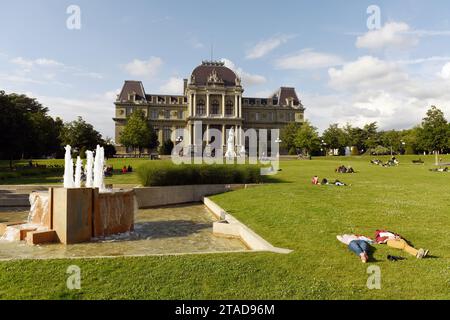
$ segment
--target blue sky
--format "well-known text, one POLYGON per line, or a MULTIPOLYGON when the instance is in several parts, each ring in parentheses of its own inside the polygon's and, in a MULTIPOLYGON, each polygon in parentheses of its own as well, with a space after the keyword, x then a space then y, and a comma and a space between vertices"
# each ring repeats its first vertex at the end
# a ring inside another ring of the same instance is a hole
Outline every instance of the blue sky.
POLYGON ((242 76, 247 96, 266 96, 281 86, 294 86, 307 109, 306 117, 321 130, 333 123, 361 125, 367 122, 377 121, 382 129, 406 128, 419 122, 429 105, 436 104, 450 115, 450 3, 446 1, 252 1, 146 1, 142 0, 116 1, 97 0, 83 1, 41 0, 17 1, 3 2, 0 20, 0 90, 30 94, 49 107, 52 115, 62 116, 67 122, 80 114, 106 136, 113 136, 113 103, 115 95, 126 79, 142 80, 148 93, 181 93, 181 83, 203 59, 209 59, 213 45, 214 59, 222 59, 242 76), (71 30, 66 27, 67 9, 71 5, 78 5, 81 11, 81 30, 71 30), (368 5, 377 5, 380 10, 380 27, 373 30, 367 28, 368 5))

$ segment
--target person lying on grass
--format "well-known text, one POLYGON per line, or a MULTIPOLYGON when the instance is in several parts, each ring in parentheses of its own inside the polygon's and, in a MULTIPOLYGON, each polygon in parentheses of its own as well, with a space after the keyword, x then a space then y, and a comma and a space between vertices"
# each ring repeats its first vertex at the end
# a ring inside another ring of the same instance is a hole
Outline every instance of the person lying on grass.
POLYGON ((360 258, 363 263, 367 263, 369 259, 369 255, 371 247, 373 240, 367 237, 361 235, 347 234, 342 235, 338 235, 337 238, 339 241, 347 245, 349 250, 356 254, 360 258))
POLYGON ((328 181, 328 179, 324 178, 323 178, 320 184, 321 185, 329 185, 342 186, 346 186, 348 185, 338 180, 336 180, 333 182, 328 181))
POLYGON ((449 171, 448 167, 444 167, 446 168, 440 168, 428 169, 432 172, 447 172, 449 171))
POLYGON ((375 242, 378 244, 386 244, 390 247, 402 250, 414 256, 418 259, 421 259, 427 256, 430 250, 425 250, 421 248, 418 250, 408 244, 408 242, 398 234, 393 232, 382 230, 375 230, 375 242))
POLYGON ((340 173, 355 173, 354 169, 351 166, 347 167, 343 165, 342 165, 336 169, 335 168, 335 172, 340 173))

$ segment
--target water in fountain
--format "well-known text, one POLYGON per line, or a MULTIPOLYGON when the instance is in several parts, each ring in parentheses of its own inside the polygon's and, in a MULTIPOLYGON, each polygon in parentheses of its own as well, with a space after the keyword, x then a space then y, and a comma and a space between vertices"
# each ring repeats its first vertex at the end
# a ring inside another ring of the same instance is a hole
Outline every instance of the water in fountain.
POLYGON ((65 153, 65 157, 64 178, 64 188, 73 188, 74 186, 73 171, 73 163, 71 155, 71 147, 72 146, 68 145, 65 148, 66 152, 65 153))
POLYGON ((35 231, 45 231, 49 229, 50 220, 49 213, 49 198, 48 193, 40 192, 32 192, 29 197, 30 205, 30 209, 28 217, 26 223, 19 224, 6 227, 4 234, 0 236, 0 241, 6 241, 11 242, 16 241, 20 239, 22 230, 35 231))
POLYGON ((98 187, 101 192, 105 191, 104 180, 104 149, 98 145, 97 146, 94 163, 94 178, 93 187, 97 189, 98 187))
POLYGON ((93 156, 93 152, 91 151, 86 151, 87 162, 86 163, 85 168, 86 182, 85 184, 87 188, 92 188, 93 186, 93 161, 94 163, 93 156))
POLYGON ((81 186, 82 162, 80 156, 78 156, 76 161, 75 178, 75 188, 81 188, 81 186))

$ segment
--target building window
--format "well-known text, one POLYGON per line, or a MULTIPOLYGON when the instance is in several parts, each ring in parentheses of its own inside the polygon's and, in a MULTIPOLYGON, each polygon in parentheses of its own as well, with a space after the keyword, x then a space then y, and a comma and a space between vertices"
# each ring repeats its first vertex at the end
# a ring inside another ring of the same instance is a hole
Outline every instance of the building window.
POLYGON ((179 110, 177 114, 178 118, 179 119, 183 119, 183 111, 181 110, 180 111, 179 110))
POLYGON ((255 120, 258 121, 259 121, 260 117, 258 112, 256 112, 255 115, 255 120))
POLYGON ((200 116, 204 115, 205 113, 205 105, 204 100, 199 100, 198 104, 197 102, 196 110, 196 114, 200 116))
POLYGON ((158 119, 158 111, 156 110, 152 110, 151 113, 151 119, 158 119))
POLYGON ((274 121, 274 116, 273 112, 269 112, 269 119, 270 121, 274 121))
POLYGON ((165 119, 170 119, 170 110, 166 110, 165 109, 164 114, 165 119))
POLYGON ((172 131, 170 127, 164 127, 163 130, 163 142, 168 141, 166 140, 171 140, 171 137, 172 131))
POLYGON ((227 116, 229 116, 233 114, 233 104, 229 99, 226 104, 225 112, 227 116))
POLYGON ((211 107, 211 114, 216 115, 220 114, 219 113, 219 102, 217 100, 213 100, 211 107))

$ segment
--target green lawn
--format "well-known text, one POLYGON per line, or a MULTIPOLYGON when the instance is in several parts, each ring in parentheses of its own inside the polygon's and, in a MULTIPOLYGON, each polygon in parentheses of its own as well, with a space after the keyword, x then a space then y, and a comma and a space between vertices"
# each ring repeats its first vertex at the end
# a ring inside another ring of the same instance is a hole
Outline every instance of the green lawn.
MULTIPOLYGON (((428 162, 424 165, 412 165, 410 160, 417 157, 400 157, 400 167, 384 168, 369 164, 370 157, 330 158, 307 161, 285 161, 281 163, 280 183, 231 192, 213 197, 215 201, 274 245, 295 250, 292 254, 284 255, 269 253, 245 253, 87 260, 17 261, 0 263, 0 298, 23 299, 65 298, 90 299, 274 299, 450 299, 450 287, 450 173, 429 172, 433 159, 421 156, 428 162), (384 246, 377 246, 371 264, 381 267, 381 290, 369 290, 366 286, 368 265, 364 265, 335 238, 337 234, 353 232, 373 236, 375 228, 386 228, 400 233, 418 247, 429 248, 432 256, 421 261, 384 246), (66 290, 66 268, 74 263, 82 269, 82 290, 74 292, 66 290), (348 187, 312 186, 310 180, 314 174, 331 179, 338 178, 352 185, 348 187), (341 164, 351 165, 359 172, 352 175, 339 175, 334 173, 334 168, 341 164), (403 255, 407 260, 396 262, 386 261, 387 254, 403 255)), ((133 174, 129 175, 128 182, 136 182, 133 174)))

